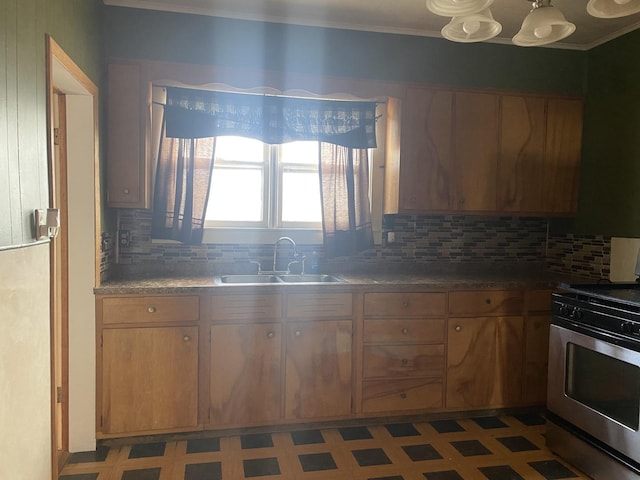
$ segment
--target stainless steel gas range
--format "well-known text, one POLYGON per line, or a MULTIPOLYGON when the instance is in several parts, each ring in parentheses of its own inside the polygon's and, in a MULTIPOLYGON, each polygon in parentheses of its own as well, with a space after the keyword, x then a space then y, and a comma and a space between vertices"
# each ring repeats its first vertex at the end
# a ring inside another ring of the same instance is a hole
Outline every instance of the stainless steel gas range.
POLYGON ((550 333, 547 443, 552 450, 597 480, 640 480, 640 284, 598 284, 577 286, 562 285, 562 291, 553 295, 552 303, 553 315, 550 333))

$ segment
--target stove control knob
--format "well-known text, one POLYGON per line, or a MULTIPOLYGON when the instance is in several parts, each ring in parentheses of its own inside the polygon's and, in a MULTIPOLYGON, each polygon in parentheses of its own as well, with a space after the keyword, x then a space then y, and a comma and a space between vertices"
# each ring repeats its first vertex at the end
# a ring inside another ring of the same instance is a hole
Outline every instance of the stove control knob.
POLYGON ((620 325, 620 329, 621 333, 629 334, 632 333, 633 329, 633 324, 629 322, 622 322, 620 325))
POLYGON ((569 314, 570 318, 579 320, 580 319, 584 316, 583 315, 582 311, 578 307, 574 307, 569 314))
POLYGON ((560 305, 559 310, 560 315, 565 316, 569 315, 569 307, 566 305, 560 305))
POLYGON ((637 335, 639 335, 640 333, 640 325, 638 324, 632 324, 631 327, 631 333, 637 335))

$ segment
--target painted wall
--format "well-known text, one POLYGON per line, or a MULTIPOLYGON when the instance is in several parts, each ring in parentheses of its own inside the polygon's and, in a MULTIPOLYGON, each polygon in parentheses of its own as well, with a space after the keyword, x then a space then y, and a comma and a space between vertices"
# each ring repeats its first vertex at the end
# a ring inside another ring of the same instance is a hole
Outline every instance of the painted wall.
POLYGON ((581 186, 578 217, 572 222, 556 222, 554 230, 576 233, 640 237, 640 80, 640 29, 588 51, 588 93, 586 97, 581 186))
MULTIPOLYGON (((43 208, 49 205, 47 157, 45 67, 45 34, 49 32, 58 43, 98 85, 102 76, 100 0, 0 0, 0 132, 0 247, 30 244, 34 239, 32 228, 32 213, 35 208, 43 208)), ((0 251, 0 337, 0 411, 0 477, 21 480, 42 480, 51 479, 50 424, 49 289, 49 245, 32 246, 0 251)))

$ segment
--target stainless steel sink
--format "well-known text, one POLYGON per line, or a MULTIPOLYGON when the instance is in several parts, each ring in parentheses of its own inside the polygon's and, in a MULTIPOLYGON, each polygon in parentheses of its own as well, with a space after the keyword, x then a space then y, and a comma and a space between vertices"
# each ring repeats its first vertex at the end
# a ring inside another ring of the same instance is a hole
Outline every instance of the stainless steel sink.
POLYGON ((322 274, 265 274, 247 275, 239 274, 237 275, 223 275, 215 278, 217 283, 228 284, 278 284, 294 283, 298 284, 303 283, 340 283, 345 281, 337 276, 322 274))
POLYGON ((260 284, 279 283, 283 283, 277 276, 273 275, 263 275, 259 274, 255 275, 245 275, 239 274, 237 275, 223 275, 219 277, 220 283, 231 284, 254 284, 258 283, 260 284))
POLYGON ((277 276, 285 283, 340 283, 345 281, 338 277, 332 275, 322 274, 285 274, 277 276))

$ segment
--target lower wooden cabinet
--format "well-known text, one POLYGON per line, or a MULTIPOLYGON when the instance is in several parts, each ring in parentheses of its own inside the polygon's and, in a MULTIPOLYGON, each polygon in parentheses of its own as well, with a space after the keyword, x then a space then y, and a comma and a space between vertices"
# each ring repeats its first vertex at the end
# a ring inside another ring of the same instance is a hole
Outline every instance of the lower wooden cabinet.
POLYGON ((519 316, 505 317, 449 318, 448 332, 446 407, 452 409, 475 409, 501 407, 520 404, 522 397, 523 331, 523 318, 519 316))
POLYGON ((282 329, 280 323, 267 323, 265 324, 246 324, 212 325, 211 330, 210 369, 210 423, 217 425, 253 425, 279 421, 281 414, 281 373, 282 329))
POLYGON ((180 326, 179 327, 123 328, 104 329, 102 336, 102 432, 108 434, 144 432, 196 427, 198 423, 198 326, 180 326))
POLYGON ((317 419, 348 416, 351 412, 352 390, 352 322, 347 320, 336 321, 298 321, 290 322, 286 325, 285 396, 285 419, 317 419))

